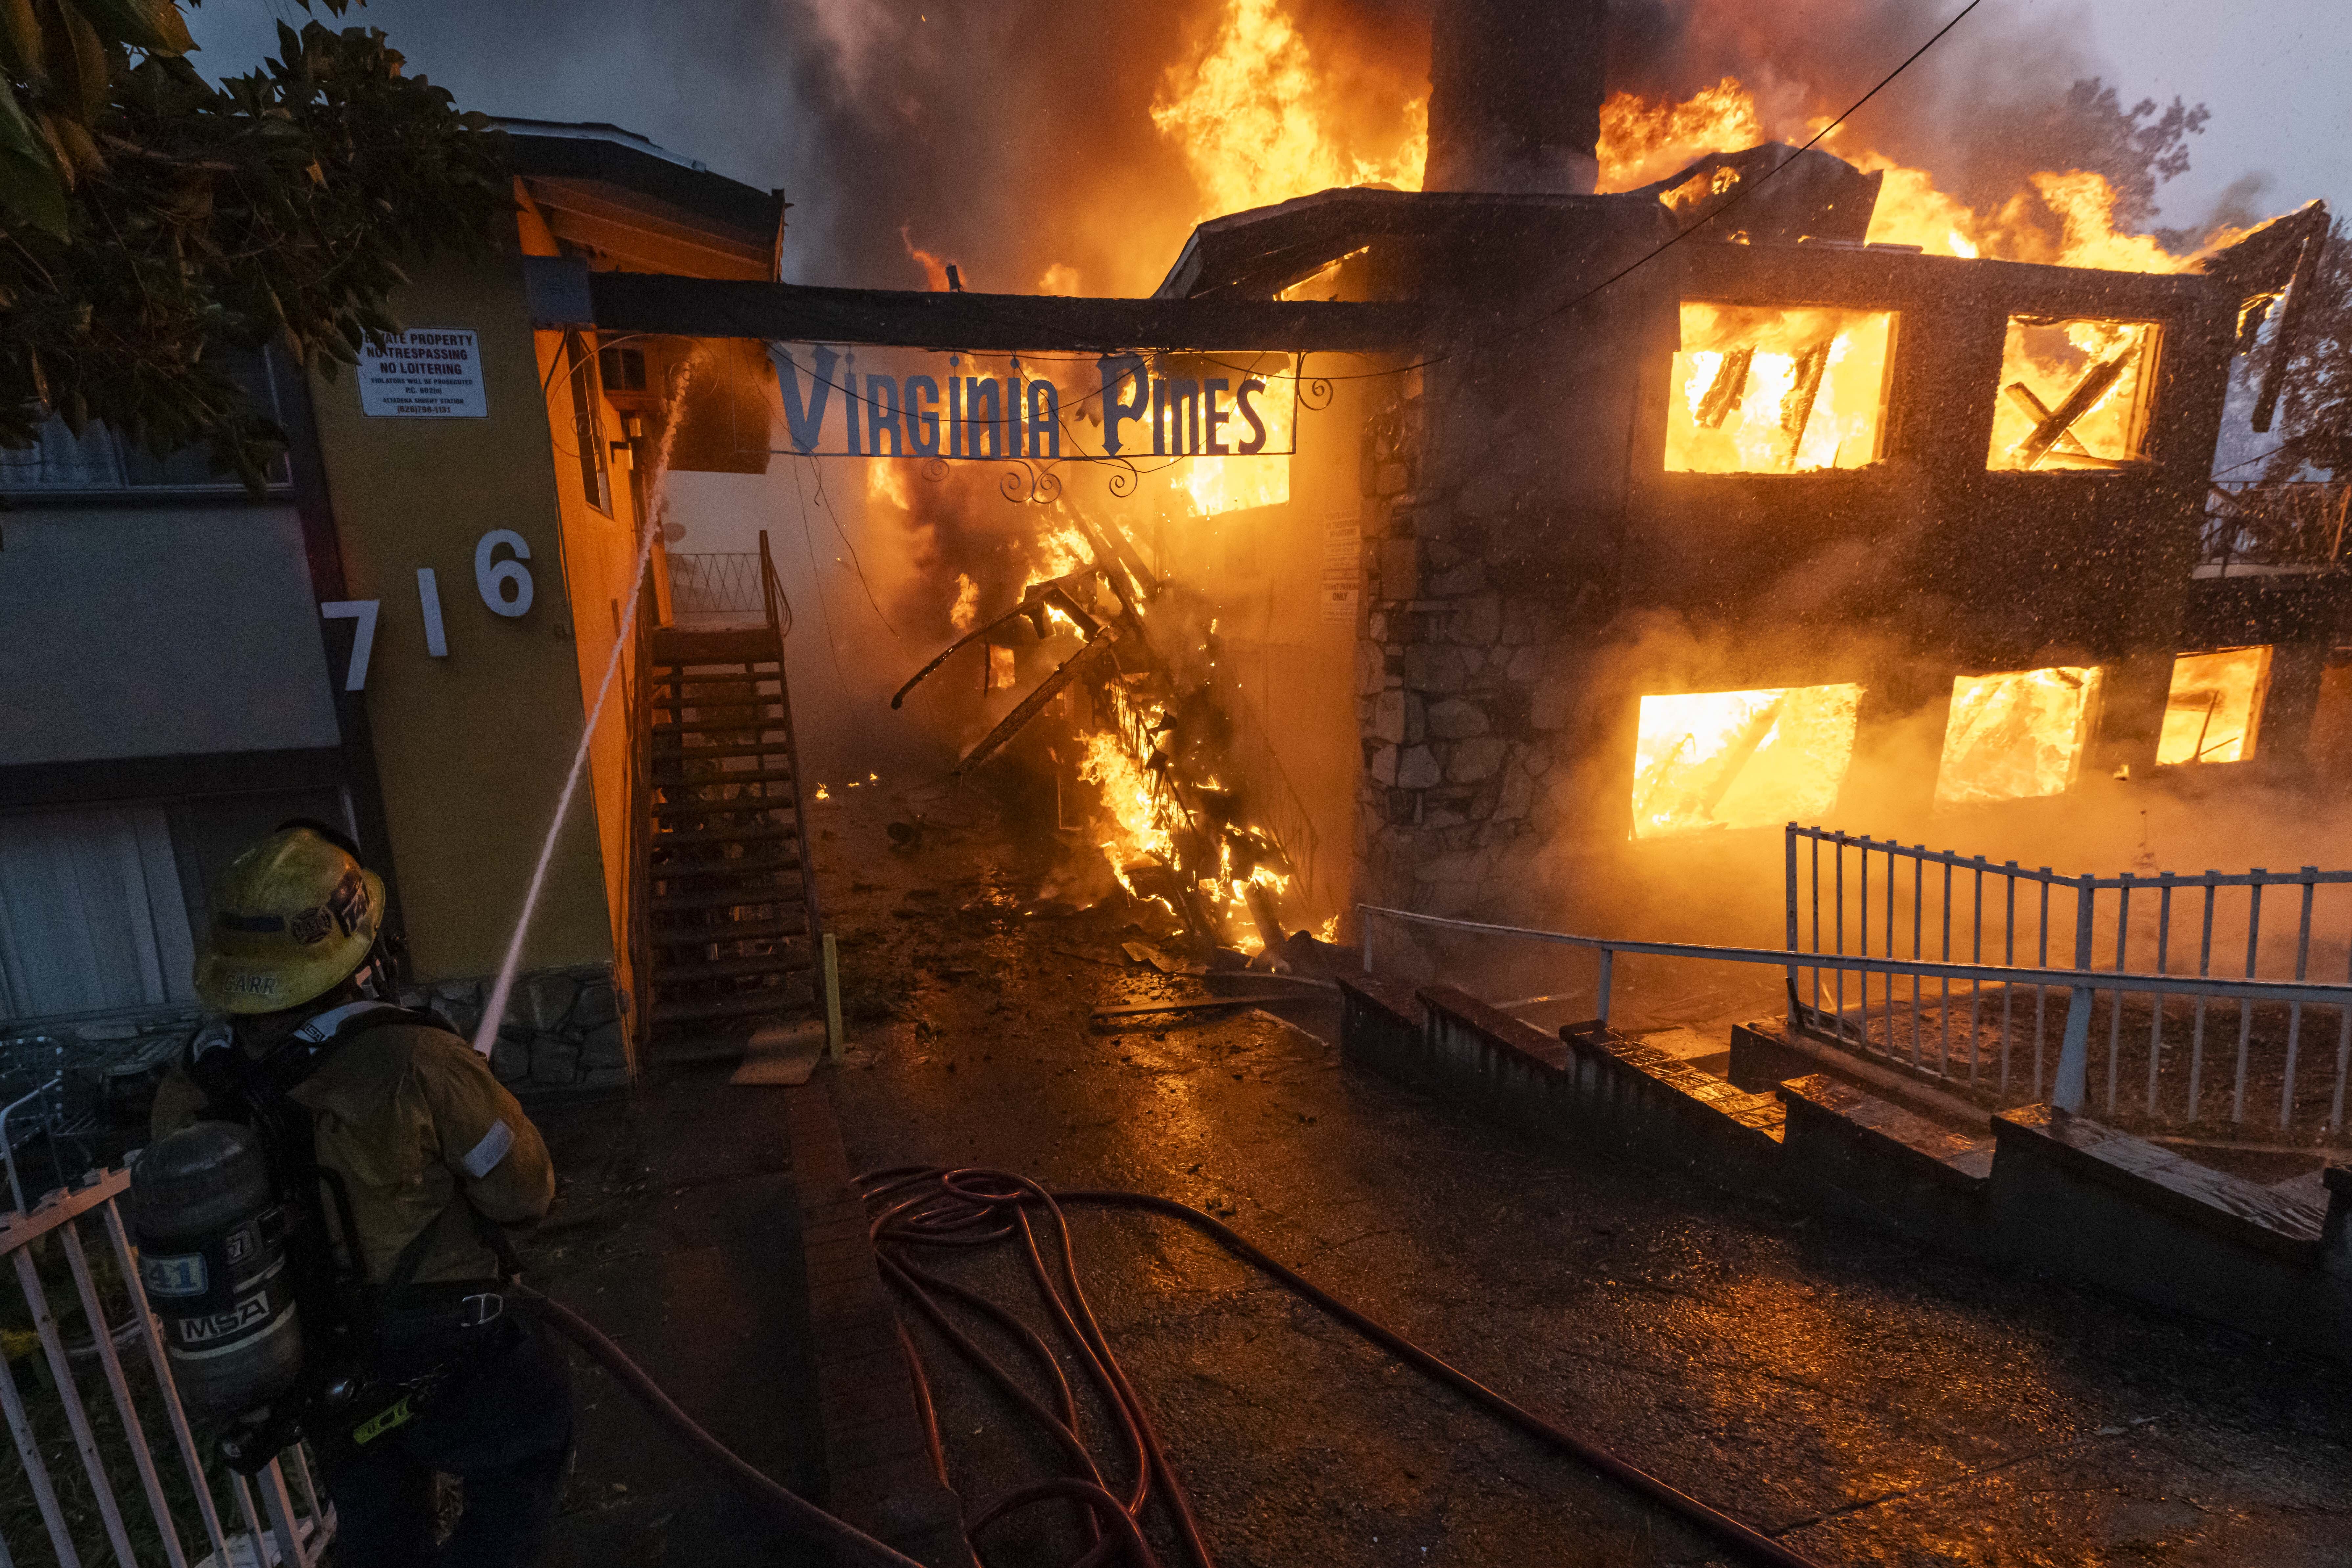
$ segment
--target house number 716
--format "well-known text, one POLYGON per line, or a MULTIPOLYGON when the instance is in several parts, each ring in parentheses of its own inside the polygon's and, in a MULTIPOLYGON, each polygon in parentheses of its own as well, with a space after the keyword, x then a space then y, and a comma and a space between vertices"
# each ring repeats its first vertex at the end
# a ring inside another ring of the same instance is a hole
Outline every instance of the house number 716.
MULTIPOLYGON (((531 554, 527 542, 514 530, 499 529, 485 532, 476 545, 474 563, 477 591, 487 607, 501 617, 520 617, 531 608, 535 584, 525 563, 531 554), (500 559, 500 549, 511 553, 500 559)), ((322 602, 320 607, 323 619, 357 622, 344 683, 345 691, 363 690, 381 607, 378 598, 322 602)), ((428 655, 446 658, 448 651, 435 569, 425 566, 416 572, 428 655)))

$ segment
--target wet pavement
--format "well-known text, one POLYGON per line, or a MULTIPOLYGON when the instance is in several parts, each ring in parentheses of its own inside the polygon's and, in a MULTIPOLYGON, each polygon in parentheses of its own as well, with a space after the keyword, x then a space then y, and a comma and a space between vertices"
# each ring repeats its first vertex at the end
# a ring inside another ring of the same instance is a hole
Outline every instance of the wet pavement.
MULTIPOLYGON (((805 1493, 820 1483, 822 1442, 806 1351, 805 1291, 779 1089, 729 1088, 724 1068, 669 1073, 629 1097, 533 1106, 559 1173, 558 1200, 522 1253, 530 1282, 585 1315, 649 1372, 693 1417, 766 1473, 805 1493)), ((547 1568, 798 1563, 813 1559, 782 1544, 732 1488, 712 1477, 602 1371, 569 1352, 573 1371, 578 1436, 547 1568)))
MULTIPOLYGON (((833 1081, 853 1163, 1000 1165, 1061 1186, 1126 1186, 1207 1207, 1276 1256, 1474 1375, 1825 1564, 2352 1563, 2352 1372, 2104 1297, 1999 1272, 1606 1155, 1536 1143, 1339 1064, 1332 1008, 1201 1016, 1106 1032, 1088 1024, 1092 1006, 1196 992, 1199 984, 1133 963, 1125 913, 1069 909, 1068 840, 1006 830, 977 797, 892 799, 877 789, 831 807, 817 852, 852 1005, 852 1064, 833 1081), (920 808, 927 823, 913 847, 894 848, 884 826, 920 808)), ((1148 1405, 1221 1563, 1578 1564, 1711 1562, 1719 1553, 1687 1528, 1405 1370, 1171 1220, 1074 1210, 1072 1223, 1094 1308, 1148 1405)), ((974 1506, 1046 1465, 1020 1419, 924 1331, 953 1483, 974 1506)), ((982 1538, 996 1563, 1063 1561, 1061 1516, 1039 1510, 982 1538)), ((941 1270, 1025 1301, 1019 1271, 1004 1252, 943 1258, 941 1270)))

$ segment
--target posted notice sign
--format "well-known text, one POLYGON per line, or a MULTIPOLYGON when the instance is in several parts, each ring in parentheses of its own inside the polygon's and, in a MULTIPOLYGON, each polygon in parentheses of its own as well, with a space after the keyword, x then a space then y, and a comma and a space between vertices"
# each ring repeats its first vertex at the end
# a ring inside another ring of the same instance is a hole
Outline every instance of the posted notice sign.
POLYGON ((358 374, 363 414, 373 416, 441 417, 486 417, 487 411, 476 332, 470 330, 425 328, 386 336, 381 349, 362 343, 358 374))

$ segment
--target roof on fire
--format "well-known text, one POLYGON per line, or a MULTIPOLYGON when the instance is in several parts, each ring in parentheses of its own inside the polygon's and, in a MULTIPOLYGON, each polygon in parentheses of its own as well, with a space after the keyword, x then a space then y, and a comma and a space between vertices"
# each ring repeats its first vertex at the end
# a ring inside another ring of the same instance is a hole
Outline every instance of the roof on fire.
POLYGON ((1512 231, 1534 233, 1605 222, 1633 205, 1655 208, 1649 196, 1419 192, 1370 185, 1329 190, 1212 219, 1196 226, 1154 298, 1176 299, 1272 297, 1360 248, 1379 241, 1436 242, 1474 235, 1490 239, 1512 231))

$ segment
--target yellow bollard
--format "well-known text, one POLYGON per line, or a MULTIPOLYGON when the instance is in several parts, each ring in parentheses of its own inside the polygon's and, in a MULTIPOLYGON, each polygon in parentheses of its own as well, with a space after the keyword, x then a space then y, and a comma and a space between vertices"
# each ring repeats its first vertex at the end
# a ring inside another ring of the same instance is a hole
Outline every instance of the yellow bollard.
POLYGON ((837 1066, 842 1063, 844 1050, 842 1020, 838 981, 837 952, 835 933, 828 931, 822 933, 821 944, 829 1061, 837 1066))

